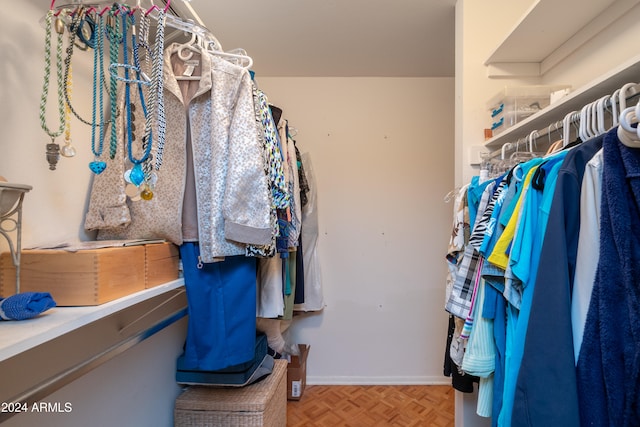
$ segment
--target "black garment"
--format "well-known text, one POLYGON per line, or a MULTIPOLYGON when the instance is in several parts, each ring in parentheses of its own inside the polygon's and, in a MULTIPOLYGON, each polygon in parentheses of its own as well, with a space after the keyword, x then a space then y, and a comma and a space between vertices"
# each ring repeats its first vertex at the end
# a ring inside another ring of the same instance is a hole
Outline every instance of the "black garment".
POLYGON ((448 377, 452 377, 452 384, 453 388, 461 392, 468 393, 472 393, 474 389, 473 383, 479 383, 479 377, 470 375, 464 373, 459 370, 457 365, 451 360, 449 351, 453 338, 455 328, 455 324, 453 315, 449 315, 449 320, 447 340, 446 344, 444 362, 444 375, 448 377))

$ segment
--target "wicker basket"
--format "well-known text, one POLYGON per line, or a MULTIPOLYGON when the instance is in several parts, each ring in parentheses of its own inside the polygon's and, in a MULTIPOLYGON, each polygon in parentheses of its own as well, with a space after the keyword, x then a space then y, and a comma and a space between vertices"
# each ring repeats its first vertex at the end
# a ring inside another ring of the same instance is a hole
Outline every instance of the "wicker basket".
POLYGON ((237 427, 242 426, 286 427, 287 386, 286 381, 287 360, 276 360, 273 371, 268 377, 257 383, 242 388, 218 388, 202 386, 191 386, 177 398, 174 413, 174 427, 191 427, 222 426, 237 427))

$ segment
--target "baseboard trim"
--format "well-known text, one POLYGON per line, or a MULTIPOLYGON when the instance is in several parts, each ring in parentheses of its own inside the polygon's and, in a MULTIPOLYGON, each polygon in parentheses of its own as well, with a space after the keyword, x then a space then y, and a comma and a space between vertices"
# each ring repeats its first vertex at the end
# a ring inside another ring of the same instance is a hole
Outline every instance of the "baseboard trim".
POLYGON ((365 376, 307 376, 307 384, 310 385, 451 385, 451 379, 446 377, 438 376, 383 376, 379 377, 365 376))

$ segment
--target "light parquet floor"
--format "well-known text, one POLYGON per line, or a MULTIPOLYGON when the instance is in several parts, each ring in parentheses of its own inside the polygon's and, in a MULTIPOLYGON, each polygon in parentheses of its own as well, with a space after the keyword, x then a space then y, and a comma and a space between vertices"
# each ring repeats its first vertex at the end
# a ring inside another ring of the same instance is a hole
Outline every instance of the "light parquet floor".
POLYGON ((450 386, 333 386, 308 385, 300 401, 289 401, 287 405, 287 427, 382 427, 387 426, 410 427, 446 427, 454 425, 454 389, 450 386))

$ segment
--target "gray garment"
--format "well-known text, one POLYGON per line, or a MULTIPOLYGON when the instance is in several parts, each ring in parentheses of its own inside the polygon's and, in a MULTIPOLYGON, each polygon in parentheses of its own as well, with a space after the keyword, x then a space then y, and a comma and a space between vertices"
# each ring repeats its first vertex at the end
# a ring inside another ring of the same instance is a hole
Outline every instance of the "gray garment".
MULTIPOLYGON (((184 99, 171 59, 177 50, 177 44, 165 48, 164 69, 164 96, 167 125, 162 168, 156 172, 158 178, 152 201, 130 202, 124 195, 125 183, 121 173, 129 167, 124 148, 124 122, 121 116, 117 122, 119 141, 116 156, 103 173, 94 178, 85 228, 99 230, 99 239, 163 238, 179 245, 183 243, 182 216, 187 171, 186 158, 187 123, 192 139, 195 187, 197 196, 198 237, 203 262, 213 262, 215 258, 236 255, 244 255, 246 244, 269 244, 272 236, 270 195, 266 176, 253 103, 252 86, 248 71, 224 60, 205 54, 199 57, 201 72, 200 79, 188 82, 190 99, 184 99)), ((132 103, 139 103, 136 92, 132 90, 132 103)))

